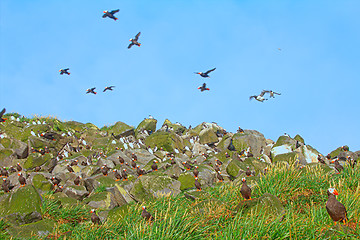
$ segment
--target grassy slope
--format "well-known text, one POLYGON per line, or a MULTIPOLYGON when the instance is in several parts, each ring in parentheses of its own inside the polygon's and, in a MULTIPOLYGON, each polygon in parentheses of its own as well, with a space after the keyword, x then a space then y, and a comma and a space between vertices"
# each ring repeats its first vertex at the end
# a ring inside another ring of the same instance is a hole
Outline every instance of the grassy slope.
MULTIPOLYGON (((260 197, 266 192, 278 196, 287 211, 281 222, 274 216, 262 211, 252 211, 236 214, 234 211, 238 203, 242 201, 239 191, 240 187, 231 183, 217 186, 207 190, 214 201, 209 201, 208 197, 195 202, 188 200, 181 194, 175 198, 163 198, 153 202, 144 203, 147 207, 148 211, 154 215, 156 219, 153 223, 147 223, 141 217, 141 205, 132 203, 129 207, 129 213, 124 219, 113 222, 109 221, 99 226, 95 226, 89 221, 90 214, 87 208, 80 206, 59 208, 55 201, 51 199, 51 195, 45 195, 43 207, 44 217, 56 220, 58 224, 52 236, 69 239, 206 239, 343 239, 360 239, 360 166, 355 169, 345 168, 344 172, 337 175, 327 174, 319 167, 314 168, 308 167, 300 170, 279 164, 269 170, 268 174, 259 180, 257 186, 253 187, 253 198, 260 197), (330 186, 336 188, 339 192, 338 200, 344 204, 347 209, 349 221, 345 226, 335 226, 326 211, 325 206, 327 199, 326 191, 330 186)), ((0 221, 0 238, 6 237, 5 230, 6 226, 0 221)))

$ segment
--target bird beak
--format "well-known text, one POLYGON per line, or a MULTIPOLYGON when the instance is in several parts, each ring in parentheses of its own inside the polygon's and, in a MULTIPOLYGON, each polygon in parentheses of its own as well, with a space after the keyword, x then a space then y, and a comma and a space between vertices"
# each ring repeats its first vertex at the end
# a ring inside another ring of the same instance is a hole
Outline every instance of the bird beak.
POLYGON ((330 162, 333 163, 336 161, 334 160, 332 161, 330 162))
POLYGON ((339 195, 339 194, 336 189, 335 189, 333 193, 335 194, 333 195, 339 195))

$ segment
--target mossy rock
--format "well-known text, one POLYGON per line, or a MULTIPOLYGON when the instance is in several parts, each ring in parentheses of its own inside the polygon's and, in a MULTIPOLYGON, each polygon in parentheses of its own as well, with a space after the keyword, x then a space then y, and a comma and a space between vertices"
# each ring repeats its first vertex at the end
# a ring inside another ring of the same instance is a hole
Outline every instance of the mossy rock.
POLYGON ((64 122, 63 125, 68 129, 72 129, 70 130, 82 132, 87 129, 87 126, 85 124, 75 121, 66 121, 68 122, 64 122))
POLYGON ((107 219, 108 221, 117 222, 124 219, 127 215, 129 212, 129 206, 127 205, 122 205, 124 206, 117 207, 109 211, 108 217, 107 219))
POLYGON ((115 199, 115 195, 110 192, 104 191, 106 192, 95 193, 82 201, 84 202, 92 208, 101 209, 112 209, 118 205, 115 199))
POLYGON ((146 131, 154 133, 156 129, 157 120, 155 119, 144 119, 137 127, 134 134, 139 135, 137 134, 143 130, 148 130, 146 131))
POLYGON ((108 176, 102 176, 100 177, 96 177, 95 180, 99 182, 101 186, 109 187, 113 187, 115 185, 116 181, 112 178, 108 176))
POLYGON ((242 133, 235 133, 232 138, 233 142, 232 140, 233 145, 238 152, 239 152, 250 147, 252 152, 255 157, 257 157, 260 155, 260 151, 262 147, 265 148, 266 146, 266 140, 264 136, 264 135, 257 131, 253 130, 244 130, 244 132, 242 133))
POLYGON ((81 204, 82 204, 82 203, 75 199, 67 196, 65 193, 61 192, 59 193, 57 193, 53 195, 54 199, 56 199, 61 205, 62 206, 75 206, 81 204))
POLYGON ((232 178, 236 178, 240 170, 239 164, 235 163, 240 161, 232 160, 231 161, 228 165, 227 164, 226 171, 230 176, 232 178))
POLYGON ((186 127, 183 126, 178 124, 173 124, 170 120, 166 119, 163 124, 164 127, 165 123, 169 128, 172 128, 175 133, 180 134, 181 134, 186 131, 186 127))
POLYGON ((226 151, 228 147, 229 146, 231 141, 231 137, 229 135, 225 135, 219 143, 218 142, 217 148, 221 150, 226 151))
POLYGON ((181 184, 180 182, 169 177, 165 175, 151 175, 147 174, 137 179, 134 184, 130 192, 135 198, 136 200, 140 202, 153 200, 155 198, 167 197, 172 196, 177 196, 181 192, 180 189, 181 184))
POLYGON ((189 173, 184 173, 179 175, 178 182, 179 180, 181 184, 180 189, 182 191, 190 188, 194 188, 195 186, 195 179, 193 175, 189 173))
POLYGON ((130 129, 134 129, 133 127, 126 124, 122 122, 119 121, 117 122, 113 125, 108 127, 107 130, 109 134, 120 135, 127 131, 132 130, 130 129))
POLYGON ((37 221, 42 219, 41 212, 41 199, 40 195, 34 186, 29 184, 24 187, 20 188, 13 192, 5 198, 0 202, 0 217, 4 217, 11 223, 16 225, 20 225, 29 223, 37 221))
POLYGON ((158 148, 162 147, 165 151, 172 152, 173 152, 175 148, 181 150, 184 148, 183 144, 180 137, 177 135, 173 133, 159 131, 152 134, 145 139, 145 144, 153 148, 155 147, 155 144, 158 148))
POLYGON ((27 169, 33 169, 38 166, 41 166, 54 157, 53 156, 51 153, 47 153, 49 154, 41 155, 39 157, 39 154, 30 154, 28 158, 26 160, 24 164, 24 168, 27 169))
POLYGON ((275 147, 283 145, 288 145, 292 147, 290 148, 294 148, 296 145, 296 141, 293 139, 287 136, 283 135, 284 136, 280 136, 277 140, 273 147, 275 147))
POLYGON ((17 239, 31 239, 35 236, 37 237, 44 238, 52 233, 56 224, 56 222, 50 219, 46 219, 33 223, 27 224, 20 226, 10 226, 7 230, 9 234, 13 237, 17 239))
POLYGON ((334 150, 330 153, 331 157, 332 158, 333 158, 337 157, 340 153, 340 152, 344 151, 342 149, 342 147, 338 147, 338 148, 334 150))
POLYGON ((11 149, 3 149, 1 150, 0 151, 0 162, 6 159, 15 152, 11 149))
POLYGON ((10 148, 11 142, 12 142, 11 139, 7 138, 0 138, 0 145, 1 143, 4 147, 5 148, 10 148))
POLYGON ((87 129, 88 130, 92 130, 99 131, 99 128, 95 125, 91 123, 86 123, 85 125, 87 129))
POLYGON ((288 162, 290 164, 294 163, 295 161, 299 159, 299 154, 295 152, 289 152, 291 153, 280 154, 276 155, 273 159, 273 163, 275 163, 281 161, 288 162))
POLYGON ((213 129, 209 128, 204 128, 206 129, 201 130, 199 134, 200 139, 200 143, 203 144, 209 144, 218 142, 218 138, 213 129))
POLYGON ((36 174, 33 178, 32 182, 36 189, 37 189, 44 193, 44 192, 48 192, 53 190, 53 184, 48 181, 42 174, 36 174))
POLYGON ((294 137, 294 140, 298 141, 304 144, 305 144, 305 142, 303 138, 298 134, 294 137))

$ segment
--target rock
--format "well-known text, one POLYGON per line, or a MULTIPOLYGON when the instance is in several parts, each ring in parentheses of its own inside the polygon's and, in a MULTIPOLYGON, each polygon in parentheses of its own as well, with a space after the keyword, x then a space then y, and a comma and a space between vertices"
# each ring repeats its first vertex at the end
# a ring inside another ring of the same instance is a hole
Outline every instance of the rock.
POLYGON ((295 161, 299 159, 299 153, 295 152, 291 152, 287 153, 281 154, 276 155, 273 159, 273 163, 279 162, 280 161, 284 161, 290 164, 294 163, 295 161))
POLYGON ((124 188, 118 183, 116 183, 114 189, 114 195, 117 202, 119 206, 121 206, 129 203, 134 201, 129 194, 127 190, 124 188))
POLYGON ((259 198, 243 201, 236 207, 236 211, 246 213, 250 211, 254 214, 255 214, 260 211, 263 215, 263 211, 264 211, 269 214, 273 214, 280 217, 277 219, 281 220, 285 214, 285 209, 282 204, 280 200, 275 196, 268 193, 265 193, 264 195, 259 198))
POLYGON ((82 200, 89 195, 89 193, 84 186, 79 186, 74 185, 66 187, 63 191, 67 196, 75 199, 80 201, 82 200))
POLYGON ((210 197, 209 193, 208 193, 202 189, 202 191, 191 190, 186 192, 185 194, 184 192, 185 197, 191 200, 196 201, 194 200, 206 199, 210 198, 210 197))
POLYGON ((211 128, 206 128, 202 130, 201 130, 199 134, 200 139, 200 143, 203 144, 212 144, 218 142, 218 138, 217 136, 211 128))
POLYGON ((177 180, 181 182, 180 190, 182 190, 182 191, 190 188, 194 188, 195 186, 195 179, 193 175, 189 173, 182 173, 184 174, 180 174, 179 178, 177 180))
POLYGON ((28 146, 27 144, 22 142, 18 140, 16 140, 18 145, 18 146, 15 150, 15 152, 17 156, 19 159, 23 159, 28 157, 28 146))
POLYGON ((44 177, 45 176, 41 174, 37 174, 33 176, 32 181, 32 182, 36 189, 43 193, 45 193, 53 190, 53 184, 48 180, 44 177))
MULTIPOLYGON (((182 169, 180 168, 178 164, 176 164, 171 167, 167 169, 165 169, 167 170, 163 173, 175 179, 178 179, 181 173, 182 173, 182 169)), ((168 162, 170 162, 169 160, 168 162)))
POLYGON ((13 237, 17 239, 30 239, 34 237, 34 235, 38 237, 44 238, 52 233, 56 224, 56 222, 50 219, 46 219, 44 220, 38 221, 34 223, 27 224, 19 226, 11 226, 7 228, 8 233, 13 237))
POLYGON ((136 180, 133 187, 130 192, 130 193, 137 201, 142 202, 146 200, 150 200, 153 198, 158 198, 166 196, 177 196, 181 192, 180 189, 181 184, 180 182, 169 177, 165 175, 152 175, 148 174, 143 176, 142 176, 136 180))
POLYGON ((223 151, 226 151, 228 148, 231 142, 231 138, 230 135, 225 135, 219 143, 218 142, 217 148, 223 151))
POLYGON ((158 131, 152 134, 145 139, 145 144, 153 149, 156 145, 158 148, 162 147, 165 151, 170 152, 174 152, 175 148, 181 151, 184 147, 182 141, 182 140, 178 135, 174 133, 158 131))
POLYGON ((318 162, 317 158, 320 153, 315 149, 313 148, 309 145, 305 145, 300 148, 301 150, 301 152, 304 157, 305 163, 300 160, 300 163, 303 164, 312 163, 316 163, 318 162))
POLYGON ((295 149, 296 144, 296 140, 293 139, 287 136, 283 135, 284 136, 280 136, 273 147, 273 148, 276 147, 284 145, 286 145, 290 146, 291 149, 295 149))
POLYGON ((68 197, 64 192, 59 192, 54 194, 53 195, 54 199, 59 201, 62 207, 63 206, 74 206, 82 203, 79 202, 79 201, 73 198, 68 197))
POLYGON ((29 155, 29 156, 26 160, 23 167, 26 169, 33 169, 38 166, 41 166, 54 157, 50 153, 48 154, 42 155, 38 153, 33 153, 29 155))
POLYGON ((116 136, 121 137, 125 137, 130 135, 134 135, 134 128, 122 122, 118 121, 113 125, 107 128, 107 133, 108 131, 109 135, 113 134, 116 136))
POLYGON ((274 159, 277 155, 291 153, 292 151, 291 146, 286 144, 278 146, 272 148, 271 151, 271 158, 274 159))
POLYGON ((175 124, 171 123, 171 121, 167 119, 166 119, 163 124, 161 129, 159 130, 166 131, 166 129, 165 125, 169 126, 167 127, 168 131, 175 132, 175 133, 180 135, 181 134, 185 131, 186 131, 186 127, 183 126, 179 124, 175 124))
POLYGON ((33 185, 28 184, 24 187, 18 189, 3 197, 0 202, 0 217, 6 218, 10 222, 15 225, 19 225, 26 224, 38 221, 42 219, 41 212, 41 196, 33 185))
POLYGON ((138 135, 141 131, 146 130, 150 133, 154 133, 156 129, 157 120, 155 119, 144 119, 137 127, 135 131, 135 135, 138 136, 138 135))
POLYGON ((117 222, 123 220, 129 212, 129 206, 127 205, 122 205, 124 206, 117 207, 109 211, 107 219, 109 220, 107 221, 117 222))
POLYGON ((305 144, 305 142, 303 138, 298 134, 294 137, 295 142, 296 141, 300 141, 298 142, 305 144))
POLYGON ((266 140, 264 136, 264 135, 257 131, 253 130, 244 130, 244 132, 242 133, 235 133, 232 138, 234 147, 235 147, 237 151, 240 151, 249 147, 251 148, 251 151, 254 156, 257 157, 260 155, 260 151, 262 147, 265 148, 266 146, 266 140))
POLYGON ((82 201, 84 202, 92 208, 99 209, 97 208, 104 209, 112 209, 119 205, 118 204, 113 193, 106 191, 105 192, 95 193, 82 201))

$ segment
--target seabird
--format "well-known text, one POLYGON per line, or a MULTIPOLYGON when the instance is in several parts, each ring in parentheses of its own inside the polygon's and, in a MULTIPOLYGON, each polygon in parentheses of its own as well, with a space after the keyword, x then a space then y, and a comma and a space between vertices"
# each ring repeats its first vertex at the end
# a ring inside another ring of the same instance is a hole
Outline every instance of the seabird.
POLYGON ((70 72, 68 72, 69 68, 65 68, 67 69, 60 69, 59 71, 61 75, 65 74, 70 75, 70 72))
POLYGON ((3 118, 3 116, 6 111, 6 110, 4 107, 0 113, 0 122, 4 122, 8 119, 7 118, 3 118))
POLYGON ((337 220, 338 221, 342 221, 344 223, 348 220, 347 217, 347 212, 345 206, 336 199, 336 195, 340 195, 339 194, 335 188, 329 188, 327 192, 328 196, 328 200, 326 203, 326 209, 328 213, 336 225, 337 220))
POLYGON ((116 86, 107 86, 109 87, 104 87, 106 88, 102 91, 104 92, 108 90, 113 91, 113 88, 116 86))
POLYGON ((141 45, 142 44, 138 42, 138 39, 141 33, 140 31, 135 37, 134 39, 132 38, 128 41, 132 41, 131 42, 128 46, 128 50, 129 49, 134 45, 137 45, 139 48, 141 45))
POLYGON ((18 174, 19 177, 18 180, 21 185, 20 187, 24 187, 26 183, 26 180, 23 176, 21 172, 19 173, 18 174))
POLYGON ((274 92, 271 90, 262 90, 266 92, 264 93, 269 93, 270 94, 270 98, 275 98, 274 95, 274 94, 279 95, 281 95, 281 93, 274 92))
POLYGON ((95 209, 92 209, 90 212, 92 213, 91 220, 93 224, 101 224, 101 222, 99 216, 96 214, 95 209))
POLYGON ((143 206, 142 209, 143 210, 141 214, 142 217, 146 219, 146 221, 151 221, 155 218, 148 212, 147 211, 145 206, 143 206))
POLYGON ((245 201, 247 200, 251 200, 251 188, 247 185, 246 180, 246 178, 242 178, 242 181, 243 183, 240 191, 242 196, 245 200, 245 201))
POLYGON ((201 191, 201 185, 198 181, 198 179, 199 178, 195 177, 195 186, 197 189, 197 191, 201 191))
POLYGON ((267 91, 263 90, 260 95, 256 96, 257 95, 250 96, 249 99, 250 100, 254 98, 256 98, 254 99, 260 102, 262 102, 269 99, 266 99, 263 97, 266 92, 267 91))
POLYGON ((114 14, 120 11, 119 10, 118 8, 117 10, 107 11, 102 12, 104 13, 102 17, 103 18, 109 17, 110 18, 115 20, 115 22, 118 18, 115 17, 114 14))
POLYGON ((201 90, 201 92, 205 91, 209 91, 210 89, 206 87, 206 83, 203 83, 203 85, 197 88, 201 90))
POLYGON ((97 92, 93 91, 97 88, 95 87, 85 90, 87 91, 86 94, 90 93, 95 94, 97 94, 97 92))
POLYGON ((208 74, 216 69, 217 68, 213 68, 213 69, 206 71, 205 73, 201 72, 195 72, 195 74, 198 74, 202 77, 206 78, 210 78, 210 76, 208 74))

